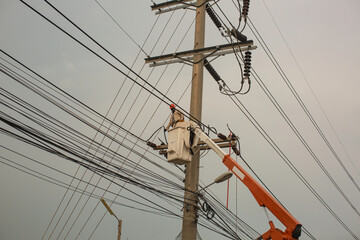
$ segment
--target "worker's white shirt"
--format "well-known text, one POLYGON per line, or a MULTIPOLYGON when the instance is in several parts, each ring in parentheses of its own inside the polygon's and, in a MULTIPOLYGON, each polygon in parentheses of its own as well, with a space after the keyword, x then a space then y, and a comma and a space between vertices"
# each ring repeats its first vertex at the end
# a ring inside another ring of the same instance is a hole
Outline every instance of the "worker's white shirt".
POLYGON ((177 122, 182 121, 184 121, 184 117, 183 113, 179 112, 181 111, 175 110, 175 112, 171 114, 169 122, 166 128, 167 131, 170 127, 175 127, 177 122))

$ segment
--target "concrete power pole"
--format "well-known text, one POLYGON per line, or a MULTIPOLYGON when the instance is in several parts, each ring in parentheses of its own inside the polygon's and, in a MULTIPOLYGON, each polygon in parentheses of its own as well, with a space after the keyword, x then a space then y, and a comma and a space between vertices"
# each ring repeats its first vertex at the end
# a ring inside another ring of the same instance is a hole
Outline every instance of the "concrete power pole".
MULTIPOLYGON (((241 42, 243 43, 236 42, 229 44, 208 47, 204 48, 205 30, 205 26, 206 0, 192 0, 173 0, 151 6, 153 11, 157 11, 156 14, 161 14, 180 9, 184 9, 193 6, 196 10, 196 18, 195 29, 194 46, 194 50, 180 52, 145 58, 145 62, 149 64, 153 67, 181 62, 185 61, 193 63, 192 82, 190 108, 190 113, 194 121, 201 121, 202 109, 203 79, 204 57, 214 57, 232 53, 235 51, 247 51, 257 48, 252 46, 254 41, 241 42)), ((182 229, 182 240, 196 240, 197 234, 198 205, 197 200, 197 194, 193 193, 198 191, 199 173, 200 151, 195 151, 196 153, 192 158, 191 162, 186 165, 185 182, 184 205, 182 229)), ((155 144, 155 149, 160 150, 155 144)))
MULTIPOLYGON (((202 109, 203 79, 203 69, 204 65, 202 59, 204 54, 198 54, 193 57, 194 62, 193 66, 191 95, 190 108, 190 114, 199 121, 201 121, 202 109)), ((182 240, 196 240, 197 232, 197 215, 198 217, 197 208, 197 195, 195 194, 189 195, 192 193, 185 190, 184 199, 183 223, 182 228, 182 240)), ((205 30, 205 4, 203 4, 206 0, 197 0, 197 6, 201 6, 196 8, 196 16, 194 44, 194 50, 204 48, 205 30)), ((194 192, 198 190, 199 177, 199 173, 200 151, 198 151, 193 157, 191 162, 186 165, 185 188, 194 192)))

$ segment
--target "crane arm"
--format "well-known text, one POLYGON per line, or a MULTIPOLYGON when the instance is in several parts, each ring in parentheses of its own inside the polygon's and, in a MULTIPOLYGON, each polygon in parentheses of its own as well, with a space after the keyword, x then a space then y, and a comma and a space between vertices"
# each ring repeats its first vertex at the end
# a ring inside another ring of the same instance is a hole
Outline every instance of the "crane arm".
POLYGON ((273 223, 270 220, 270 230, 262 235, 258 239, 288 240, 297 239, 301 236, 301 225, 279 202, 250 175, 229 155, 228 155, 210 138, 202 131, 196 123, 191 122, 191 127, 195 134, 194 144, 192 145, 196 146, 197 142, 200 140, 204 141, 222 160, 223 164, 227 166, 229 170, 233 172, 247 187, 250 191, 260 206, 265 207, 274 214, 273 215, 287 228, 284 232, 279 229, 275 228, 273 223))

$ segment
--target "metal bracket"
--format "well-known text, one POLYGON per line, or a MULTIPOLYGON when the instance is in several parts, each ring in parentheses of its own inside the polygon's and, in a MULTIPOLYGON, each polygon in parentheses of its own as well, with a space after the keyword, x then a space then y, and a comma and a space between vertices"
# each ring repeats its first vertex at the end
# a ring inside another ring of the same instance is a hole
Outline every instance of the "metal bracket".
POLYGON ((162 2, 164 3, 155 4, 151 6, 152 11, 157 10, 164 8, 169 7, 176 5, 181 4, 188 2, 195 1, 193 0, 171 0, 173 1, 162 2))
MULTIPOLYGON (((237 148, 236 139, 237 138, 229 137, 225 139, 213 139, 213 141, 217 144, 219 148, 227 148, 231 147, 235 152, 238 152, 237 148)), ((167 157, 167 151, 168 145, 154 145, 156 144, 150 146, 155 150, 158 150, 160 155, 165 155, 163 156, 167 157)), ((197 146, 199 150, 200 151, 212 149, 204 142, 200 140, 197 146)))
POLYGON ((175 53, 158 56, 145 58, 145 62, 150 64, 149 66, 151 67, 169 64, 176 63, 191 62, 193 65, 199 62, 192 62, 194 55, 205 54, 208 55, 200 60, 201 62, 205 57, 215 56, 219 56, 240 51, 254 50, 258 47, 253 46, 253 41, 249 41, 241 43, 237 43, 239 42, 227 44, 215 46, 192 50, 175 53))
POLYGON ((202 6, 210 1, 215 1, 213 0, 208 0, 203 3, 199 5, 196 5, 196 1, 192 0, 172 0, 174 1, 170 1, 158 4, 155 4, 151 6, 152 11, 159 10, 155 12, 156 15, 168 12, 174 11, 180 9, 187 9, 192 7, 197 8, 202 6), (179 5, 181 6, 172 7, 170 7, 175 5, 179 5))

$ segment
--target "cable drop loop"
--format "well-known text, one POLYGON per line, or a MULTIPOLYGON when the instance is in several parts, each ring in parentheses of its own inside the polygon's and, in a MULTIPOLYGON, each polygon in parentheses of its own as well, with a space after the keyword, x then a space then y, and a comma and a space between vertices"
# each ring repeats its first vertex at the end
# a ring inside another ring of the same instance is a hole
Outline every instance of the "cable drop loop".
POLYGON ((203 211, 205 212, 209 212, 208 211, 210 207, 207 202, 204 202, 201 206, 203 211))
POLYGON ((215 215, 215 213, 213 209, 211 208, 210 207, 206 214, 207 219, 211 220, 211 218, 212 220, 215 215))
MULTIPOLYGON (((166 129, 164 128, 166 127, 162 126, 160 127, 152 133, 152 135, 146 140, 142 140, 147 143, 151 141, 149 140, 162 128, 166 129)), ((147 144, 150 146, 152 145, 147 144)))
POLYGON ((245 42, 247 41, 247 37, 241 33, 235 28, 233 28, 230 32, 232 36, 236 38, 237 40, 241 42, 245 42))

